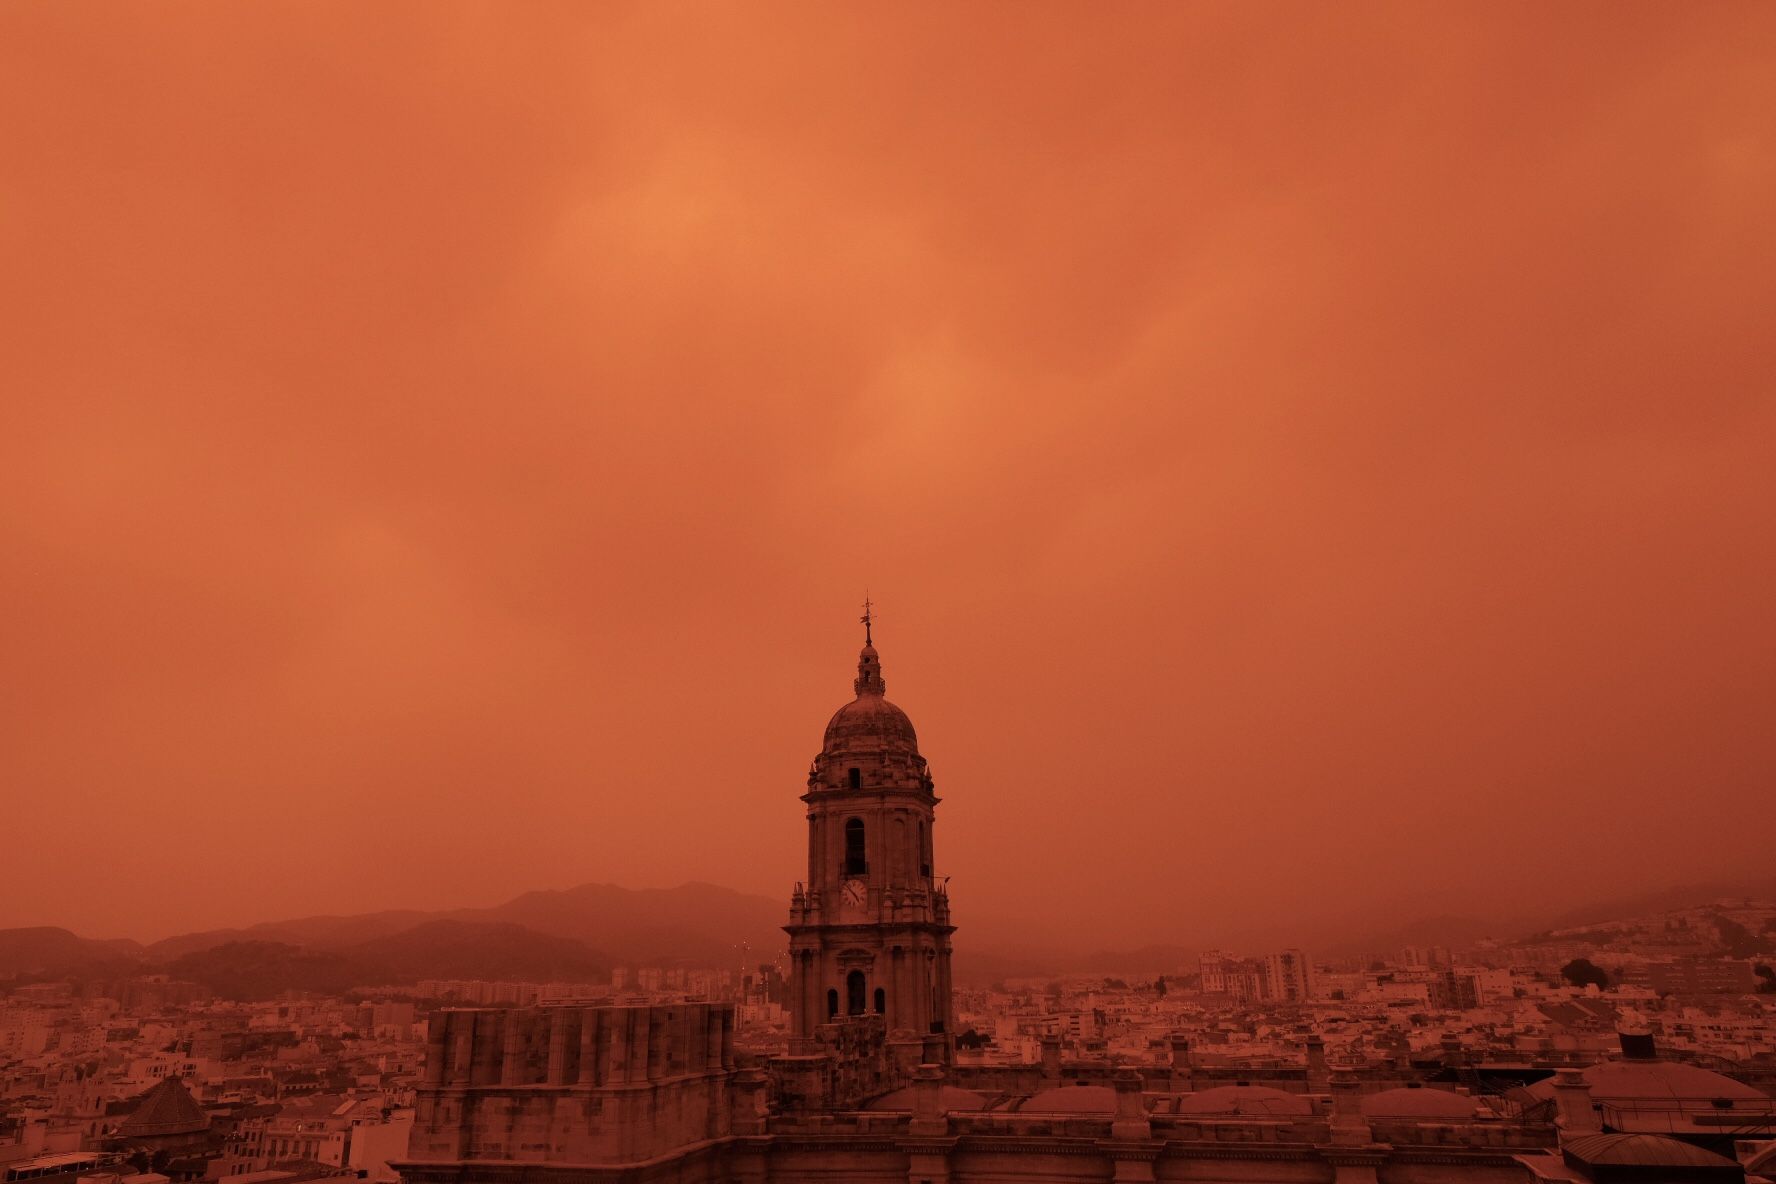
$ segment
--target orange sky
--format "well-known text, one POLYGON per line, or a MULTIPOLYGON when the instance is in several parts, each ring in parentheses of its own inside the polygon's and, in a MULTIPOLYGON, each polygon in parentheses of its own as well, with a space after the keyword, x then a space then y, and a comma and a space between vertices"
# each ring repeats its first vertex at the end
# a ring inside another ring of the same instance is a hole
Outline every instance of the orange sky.
POLYGON ((938 872, 952 875, 960 941, 1033 920, 1058 942, 1208 941, 1444 911, 1495 913, 1770 866, 1776 709, 1776 8, 1768 4, 1030 5, 11 4, 0 9, 0 791, 6 795, 0 921, 136 937, 313 912, 491 903, 531 887, 703 880, 784 896, 802 869, 801 783, 828 714, 849 696, 864 588, 878 597, 888 695, 912 714, 939 785, 938 872))

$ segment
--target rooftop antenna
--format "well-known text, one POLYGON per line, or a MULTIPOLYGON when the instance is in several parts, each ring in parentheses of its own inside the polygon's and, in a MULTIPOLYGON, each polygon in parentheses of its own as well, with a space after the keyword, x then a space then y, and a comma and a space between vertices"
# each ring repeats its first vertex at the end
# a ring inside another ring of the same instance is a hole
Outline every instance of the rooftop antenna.
POLYGON ((860 619, 866 628, 866 646, 874 643, 871 635, 873 616, 873 604, 866 588, 866 598, 863 604, 864 613, 860 619))

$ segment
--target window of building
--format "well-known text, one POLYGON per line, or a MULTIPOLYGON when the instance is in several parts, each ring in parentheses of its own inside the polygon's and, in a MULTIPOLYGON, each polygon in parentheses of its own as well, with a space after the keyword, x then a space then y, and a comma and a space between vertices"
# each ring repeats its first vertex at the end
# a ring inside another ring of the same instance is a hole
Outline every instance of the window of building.
POLYGON ((878 1014, 883 1014, 885 1011, 885 989, 878 987, 874 993, 874 1011, 878 1014))
POLYGON ((867 873, 867 864, 865 844, 865 830, 863 821, 857 817, 846 820, 844 829, 845 835, 845 876, 861 876, 867 873))
POLYGON ((830 1020, 836 1018, 838 1010, 838 993, 836 989, 829 989, 827 993, 827 1018, 830 1020))
POLYGON ((853 767, 848 770, 849 787, 854 790, 862 788, 861 779, 861 769, 853 767))
POLYGON ((847 976, 847 1015, 864 1015, 867 985, 865 974, 860 970, 852 970, 847 976))

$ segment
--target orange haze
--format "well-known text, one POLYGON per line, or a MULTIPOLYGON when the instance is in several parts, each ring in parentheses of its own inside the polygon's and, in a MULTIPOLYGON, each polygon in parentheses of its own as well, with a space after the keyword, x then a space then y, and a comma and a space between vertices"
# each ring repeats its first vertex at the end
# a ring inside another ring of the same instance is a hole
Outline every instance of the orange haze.
POLYGON ((1021 926, 1063 943, 1194 942, 1456 911, 1492 916, 1767 866, 1776 814, 1776 7, 1766 3, 1368 4, 84 4, 0 6, 0 792, 5 793, 0 922, 132 937, 325 911, 487 904, 532 887, 706 880, 783 898, 804 869, 801 784, 828 714, 850 695, 865 588, 877 598, 888 695, 912 714, 939 785, 938 873, 952 875, 961 945, 1021 926))

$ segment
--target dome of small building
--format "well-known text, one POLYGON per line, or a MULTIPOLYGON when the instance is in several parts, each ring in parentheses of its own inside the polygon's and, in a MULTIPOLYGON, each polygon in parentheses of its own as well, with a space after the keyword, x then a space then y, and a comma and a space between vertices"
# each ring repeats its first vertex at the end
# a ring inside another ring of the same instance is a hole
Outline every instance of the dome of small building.
MULTIPOLYGON (((983 1094, 945 1083, 940 1090, 940 1106, 947 1111, 973 1111, 985 1108, 986 1098, 983 1094)), ((897 1111, 910 1112, 914 1106, 915 1087, 906 1087, 891 1092, 869 1102, 865 1108, 872 1111, 897 1111)))
POLYGON ((1594 1100, 1659 1100, 1682 1099, 1700 1101, 1718 1098, 1755 1100, 1768 1105, 1770 1098, 1755 1088, 1718 1073, 1692 1065, 1669 1061, 1611 1061, 1594 1065, 1583 1071, 1594 1100))
POLYGON ((1181 1115, 1261 1117, 1296 1117, 1312 1115, 1315 1107, 1309 1098, 1270 1087, 1232 1085, 1215 1087, 1185 1095, 1178 1100, 1177 1113, 1181 1115))
MULTIPOLYGON (((1767 1106, 1771 1099, 1759 1090, 1721 1074, 1689 1064, 1671 1061, 1630 1060, 1600 1062, 1581 1071, 1594 1102, 1665 1101, 1681 1100, 1699 1104, 1711 1103, 1716 1099, 1753 1102, 1767 1106)), ((1526 1092, 1540 1099, 1553 1098, 1555 1091, 1553 1079, 1549 1078, 1529 1086, 1526 1092)))
POLYGON ((1568 1162, 1583 1167, 1652 1167, 1743 1171, 1740 1165, 1733 1160, 1688 1143, 1662 1135, 1608 1133, 1587 1135, 1570 1140, 1560 1148, 1568 1162))
POLYGON ((1476 1104, 1473 1098, 1442 1089, 1406 1087, 1386 1090, 1364 1096, 1360 1101, 1360 1110, 1365 1117, 1428 1120, 1466 1120, 1475 1117, 1476 1104))
POLYGON ((1026 1099, 1017 1108, 1019 1113, 1042 1113, 1113 1114, 1116 1109, 1116 1092, 1110 1086, 1085 1085, 1058 1087, 1042 1091, 1026 1099))

